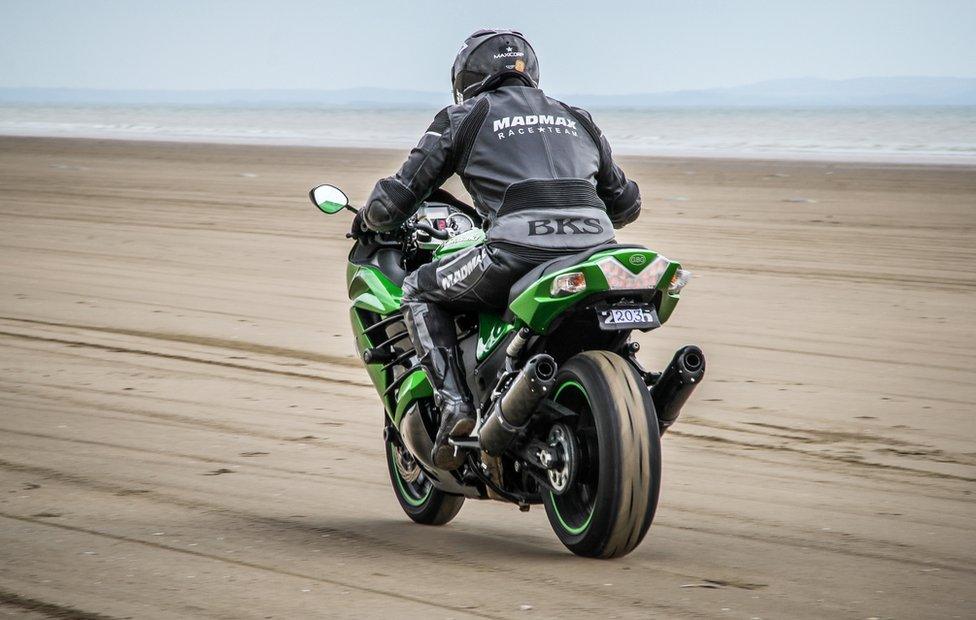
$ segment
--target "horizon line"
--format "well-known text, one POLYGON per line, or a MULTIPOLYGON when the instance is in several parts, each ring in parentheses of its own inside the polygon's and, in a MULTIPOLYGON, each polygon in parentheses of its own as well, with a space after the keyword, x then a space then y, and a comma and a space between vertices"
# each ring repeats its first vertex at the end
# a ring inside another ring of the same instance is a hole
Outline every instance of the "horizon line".
MULTIPOLYGON (((442 94, 440 90, 420 90, 405 88, 393 88, 378 86, 351 86, 333 89, 308 87, 264 87, 260 88, 246 87, 204 88, 124 88, 76 86, 20 86, 0 85, 0 90, 71 91, 94 91, 106 93, 214 93, 237 92, 251 93, 272 92, 286 93, 291 92, 336 93, 359 90, 366 90, 434 95, 442 94)), ((849 82, 861 80, 888 80, 911 79, 976 81, 976 76, 923 75, 868 75, 849 78, 828 78, 812 76, 802 76, 775 78, 723 86, 707 86, 692 88, 667 90, 600 93, 574 92, 574 96, 601 97, 621 97, 670 94, 732 89, 786 81, 849 82)))

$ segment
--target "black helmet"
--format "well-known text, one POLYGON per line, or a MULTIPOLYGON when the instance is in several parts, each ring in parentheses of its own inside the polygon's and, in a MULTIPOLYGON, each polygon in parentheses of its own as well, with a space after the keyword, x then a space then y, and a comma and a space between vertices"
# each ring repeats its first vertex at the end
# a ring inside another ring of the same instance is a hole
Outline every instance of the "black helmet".
POLYGON ((538 60, 532 47, 520 32, 509 30, 477 30, 466 39, 453 64, 451 76, 455 102, 459 103, 481 92, 488 90, 509 79, 519 79, 527 85, 535 88, 539 79, 539 71, 538 60))

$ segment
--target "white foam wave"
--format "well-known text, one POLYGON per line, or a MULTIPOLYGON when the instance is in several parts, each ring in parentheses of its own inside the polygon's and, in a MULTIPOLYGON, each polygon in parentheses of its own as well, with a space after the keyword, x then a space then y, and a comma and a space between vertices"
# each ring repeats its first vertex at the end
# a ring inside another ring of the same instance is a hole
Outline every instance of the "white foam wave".
MULTIPOLYGON (((594 116, 618 153, 687 156, 747 157, 797 157, 806 158, 976 162, 976 108, 863 108, 857 109, 711 109, 596 110, 594 116)), ((0 135, 47 136, 269 144, 408 148, 413 145, 426 128, 434 111, 291 108, 220 108, 89 106, 0 106, 0 135)))

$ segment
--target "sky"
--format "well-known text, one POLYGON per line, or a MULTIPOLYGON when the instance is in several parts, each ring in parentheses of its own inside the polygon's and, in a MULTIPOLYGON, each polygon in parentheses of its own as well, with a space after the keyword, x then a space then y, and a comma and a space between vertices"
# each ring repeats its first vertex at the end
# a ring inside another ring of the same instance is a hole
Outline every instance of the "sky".
POLYGON ((333 89, 372 87, 428 91, 449 90, 450 67, 464 37, 485 26, 517 28, 528 37, 539 56, 544 89, 561 93, 620 94, 731 86, 778 78, 809 77, 841 79, 868 76, 933 76, 976 77, 976 0, 711 0, 551 2, 538 0, 516 3, 416 0, 278 1, 137 0, 0 0, 0 87, 197 90, 202 89, 333 89))

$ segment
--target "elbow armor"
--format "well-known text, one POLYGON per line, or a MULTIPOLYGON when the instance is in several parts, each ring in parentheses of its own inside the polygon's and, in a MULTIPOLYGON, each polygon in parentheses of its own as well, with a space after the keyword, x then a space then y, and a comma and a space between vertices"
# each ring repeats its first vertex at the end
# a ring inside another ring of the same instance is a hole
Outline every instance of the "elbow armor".
POLYGON ((607 204, 608 214, 615 229, 619 229, 637 219, 641 210, 641 197, 639 189, 637 185, 634 181, 628 181, 623 190, 611 201, 607 204))

